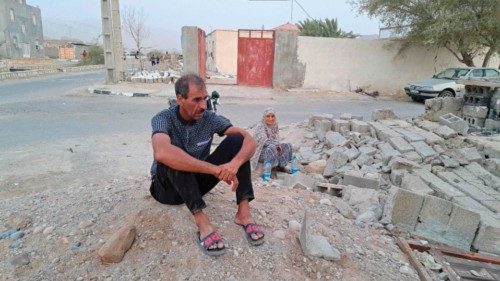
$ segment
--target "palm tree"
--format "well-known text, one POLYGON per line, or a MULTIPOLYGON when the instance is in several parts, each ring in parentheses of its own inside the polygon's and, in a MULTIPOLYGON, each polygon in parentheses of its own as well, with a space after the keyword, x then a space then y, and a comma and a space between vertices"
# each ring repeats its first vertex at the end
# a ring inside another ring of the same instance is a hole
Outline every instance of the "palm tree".
POLYGON ((345 38, 353 38, 357 36, 351 32, 346 32, 342 30, 338 27, 337 19, 331 19, 319 20, 315 19, 313 20, 307 19, 304 21, 299 21, 298 26, 300 30, 300 34, 303 36, 324 37, 345 38))

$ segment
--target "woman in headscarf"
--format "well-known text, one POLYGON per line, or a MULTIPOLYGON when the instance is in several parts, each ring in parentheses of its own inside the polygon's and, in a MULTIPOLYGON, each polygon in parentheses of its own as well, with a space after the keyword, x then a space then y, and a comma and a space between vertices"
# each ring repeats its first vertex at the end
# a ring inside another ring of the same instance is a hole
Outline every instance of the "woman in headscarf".
POLYGON ((258 144, 257 149, 251 161, 251 165, 254 170, 259 162, 264 163, 268 161, 270 162, 272 167, 278 171, 290 173, 290 171, 284 167, 292 160, 292 147, 290 143, 286 143, 280 142, 278 124, 276 120, 276 115, 274 109, 268 107, 264 113, 261 121, 257 126, 254 133, 254 137, 258 144))

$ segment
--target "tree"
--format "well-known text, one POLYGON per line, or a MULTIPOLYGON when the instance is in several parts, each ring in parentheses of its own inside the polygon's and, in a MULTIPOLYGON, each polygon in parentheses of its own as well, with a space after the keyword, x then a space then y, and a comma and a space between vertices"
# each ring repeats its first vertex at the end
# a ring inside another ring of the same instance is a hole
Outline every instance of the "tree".
POLYGON ((318 19, 311 20, 307 19, 304 21, 299 21, 298 26, 300 30, 300 34, 303 36, 324 37, 349 38, 353 38, 357 36, 351 32, 346 32, 342 30, 338 27, 337 19, 333 19, 317 20, 318 19))
POLYGON ((96 44, 90 46, 87 57, 82 61, 83 66, 84 65, 95 65, 104 64, 104 51, 102 47, 96 44))
POLYGON ((474 66, 474 58, 484 55, 482 66, 487 66, 491 57, 499 52, 499 46, 500 26, 497 19, 498 15, 499 0, 368 0, 356 0, 352 1, 360 13, 366 13, 370 16, 379 18, 384 25, 394 28, 407 42, 406 46, 415 43, 421 43, 427 46, 443 47, 450 51, 458 60, 468 66, 474 66))
MULTIPOLYGON (((144 49, 143 43, 149 38, 150 34, 148 29, 145 24, 147 17, 142 8, 139 11, 134 8, 125 8, 122 14, 123 20, 122 18, 124 29, 133 40, 135 43, 135 47, 138 54, 142 54, 142 50, 144 49)), ((143 70, 143 64, 141 59, 139 55, 140 69, 143 70)))

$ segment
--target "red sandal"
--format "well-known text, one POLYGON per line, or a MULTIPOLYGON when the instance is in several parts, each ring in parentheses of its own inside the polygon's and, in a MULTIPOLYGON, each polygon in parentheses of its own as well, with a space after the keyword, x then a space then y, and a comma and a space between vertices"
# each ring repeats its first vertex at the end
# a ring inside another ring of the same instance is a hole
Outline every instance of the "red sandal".
POLYGON ((245 225, 239 225, 244 228, 246 236, 247 241, 253 246, 257 246, 262 245, 265 241, 264 237, 266 237, 261 229, 261 226, 255 223, 250 223, 245 225), (253 239, 252 236, 254 234, 262 234, 263 236, 257 239, 253 239))
POLYGON ((219 233, 218 233, 214 231, 206 236, 202 239, 200 236, 200 232, 197 232, 196 239, 199 246, 202 247, 204 253, 210 256, 217 256, 221 255, 225 253, 226 249, 225 245, 221 248, 209 248, 215 245, 222 241, 222 238, 219 233))

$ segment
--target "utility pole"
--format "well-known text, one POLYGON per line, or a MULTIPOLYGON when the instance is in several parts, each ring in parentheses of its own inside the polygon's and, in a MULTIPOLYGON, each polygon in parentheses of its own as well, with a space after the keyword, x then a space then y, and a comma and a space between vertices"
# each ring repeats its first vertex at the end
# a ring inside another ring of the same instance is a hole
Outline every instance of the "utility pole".
POLYGON ((106 83, 116 83, 119 81, 123 80, 124 65, 123 60, 123 51, 120 16, 119 5, 119 0, 101 0, 102 30, 104 49, 104 54, 106 74, 106 83))

